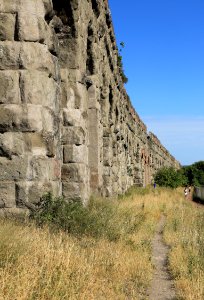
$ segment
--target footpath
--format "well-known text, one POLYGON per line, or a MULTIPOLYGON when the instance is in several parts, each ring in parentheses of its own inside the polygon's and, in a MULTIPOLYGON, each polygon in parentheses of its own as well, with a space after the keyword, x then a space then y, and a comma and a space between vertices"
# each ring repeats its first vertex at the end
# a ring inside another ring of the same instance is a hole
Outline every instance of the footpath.
POLYGON ((176 294, 172 279, 171 278, 170 274, 167 267, 169 247, 163 242, 163 230, 165 223, 165 216, 162 216, 158 224, 152 246, 153 247, 152 260, 155 269, 151 286, 148 292, 149 296, 149 300, 171 300, 176 299, 176 294))

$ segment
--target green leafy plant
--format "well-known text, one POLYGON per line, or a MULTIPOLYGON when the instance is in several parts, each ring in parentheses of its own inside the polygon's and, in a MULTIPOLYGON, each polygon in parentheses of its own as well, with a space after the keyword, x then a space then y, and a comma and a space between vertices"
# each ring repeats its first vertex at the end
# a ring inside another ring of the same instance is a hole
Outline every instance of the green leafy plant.
MULTIPOLYGON (((122 55, 120 54, 118 54, 118 58, 117 63, 120 70, 120 72, 122 79, 123 83, 127 83, 128 81, 128 79, 125 74, 124 69, 123 63, 122 60, 122 55)), ((121 49, 120 47, 119 52, 121 53, 123 48, 125 47, 125 43, 124 42, 120 42, 121 49)))
POLYGON ((166 167, 162 168, 155 174, 154 179, 155 183, 159 185, 160 186, 173 188, 177 188, 179 186, 183 186, 187 184, 187 180, 182 170, 176 170, 172 167, 166 167))
POLYGON ((112 241, 116 241, 120 238, 126 238, 126 234, 130 232, 141 224, 141 220, 145 220, 145 214, 141 211, 136 211, 134 215, 131 210, 119 210, 119 203, 115 201, 96 199, 90 199, 89 203, 86 207, 80 202, 72 201, 68 202, 61 198, 54 198, 51 193, 49 193, 43 196, 41 204, 37 210, 33 212, 32 217, 40 227, 41 225, 48 224, 50 228, 57 229, 61 229, 78 237, 80 237, 84 235, 96 238, 104 237, 112 241))

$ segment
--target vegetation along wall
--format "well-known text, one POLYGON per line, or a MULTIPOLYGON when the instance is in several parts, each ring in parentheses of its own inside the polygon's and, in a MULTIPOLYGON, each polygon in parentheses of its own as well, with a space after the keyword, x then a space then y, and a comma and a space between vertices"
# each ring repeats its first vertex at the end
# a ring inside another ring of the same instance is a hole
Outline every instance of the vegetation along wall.
POLYGON ((147 132, 146 127, 133 108, 124 87, 125 80, 116 44, 110 12, 107 1, 84 0, 0 0, 0 205, 1 211, 18 213, 34 206, 46 191, 50 191, 55 195, 62 195, 69 199, 79 200, 85 202, 93 192, 106 196, 123 193, 132 185, 144 186, 150 183, 156 170, 164 166, 179 167, 178 163, 160 143, 155 135, 147 132))

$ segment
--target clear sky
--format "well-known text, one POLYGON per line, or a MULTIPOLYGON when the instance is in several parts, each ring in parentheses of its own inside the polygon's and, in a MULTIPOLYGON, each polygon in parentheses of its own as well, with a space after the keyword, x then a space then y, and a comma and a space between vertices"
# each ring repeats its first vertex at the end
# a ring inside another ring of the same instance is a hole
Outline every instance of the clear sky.
POLYGON ((204 0, 128 0, 124 1, 116 0, 109 0, 115 32, 118 44, 122 41, 126 44, 122 52, 125 73, 129 80, 126 86, 127 91, 137 112, 148 127, 148 130, 154 132, 158 137, 164 146, 183 164, 190 164, 196 161, 204 160, 204 0))

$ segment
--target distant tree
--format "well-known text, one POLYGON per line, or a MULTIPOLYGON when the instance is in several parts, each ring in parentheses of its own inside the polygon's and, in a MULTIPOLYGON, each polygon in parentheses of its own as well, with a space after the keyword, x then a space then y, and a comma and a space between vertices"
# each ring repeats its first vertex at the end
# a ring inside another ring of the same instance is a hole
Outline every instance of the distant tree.
POLYGON ((154 179, 155 183, 159 185, 160 186, 173 188, 177 188, 179 186, 183 186, 188 183, 185 175, 183 172, 183 170, 176 170, 172 167, 165 167, 161 169, 155 174, 154 179))
POLYGON ((187 178, 187 181, 189 185, 193 185, 198 186, 204 185, 204 161, 199 161, 189 166, 184 166, 182 169, 184 173, 187 178))

